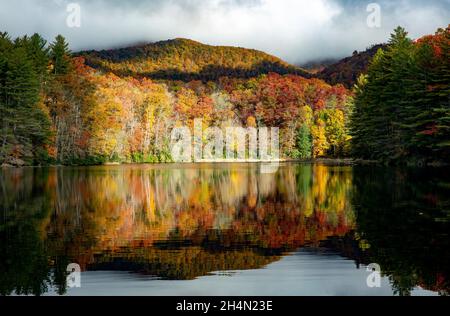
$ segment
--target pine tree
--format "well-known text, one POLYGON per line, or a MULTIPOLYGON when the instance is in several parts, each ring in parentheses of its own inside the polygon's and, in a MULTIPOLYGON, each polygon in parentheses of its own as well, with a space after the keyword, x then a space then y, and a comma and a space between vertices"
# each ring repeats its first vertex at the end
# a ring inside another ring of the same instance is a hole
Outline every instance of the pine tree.
POLYGON ((47 41, 40 36, 40 35, 35 33, 35 34, 31 36, 28 45, 28 53, 35 66, 36 72, 40 75, 40 80, 44 80, 43 79, 47 73, 48 66, 49 62, 49 48, 47 48, 47 41))
POLYGON ((423 156, 433 156, 442 160, 450 160, 450 46, 450 26, 446 29, 439 29, 434 36, 429 36, 420 41, 415 52, 416 60, 416 72, 421 74, 420 81, 421 84, 416 92, 422 94, 418 101, 420 106, 411 120, 411 124, 413 128, 412 141, 417 145, 418 153, 423 156))
POLYGON ((355 94, 355 105, 352 117, 351 128, 353 154, 357 157, 392 162, 406 161, 416 163, 437 160, 445 161, 449 159, 450 139, 449 58, 449 28, 437 32, 435 36, 429 36, 414 43, 407 37, 407 33, 404 29, 399 27, 393 32, 388 48, 384 51, 380 50, 375 56, 369 67, 367 76, 361 76, 354 90, 355 94))
POLYGON ((70 51, 68 47, 68 44, 63 36, 59 35, 55 37, 55 41, 50 45, 50 54, 53 64, 53 73, 57 75, 62 75, 67 74, 70 70, 70 62, 69 58, 70 54, 70 51))
POLYGON ((32 163, 38 150, 47 140, 49 133, 49 122, 43 110, 39 107, 40 93, 40 84, 35 64, 31 58, 28 49, 28 39, 24 38, 17 40, 14 44, 3 34, 0 38, 0 107, 1 116, 0 157, 1 162, 10 162, 12 158, 16 162, 23 160, 28 163, 32 163))

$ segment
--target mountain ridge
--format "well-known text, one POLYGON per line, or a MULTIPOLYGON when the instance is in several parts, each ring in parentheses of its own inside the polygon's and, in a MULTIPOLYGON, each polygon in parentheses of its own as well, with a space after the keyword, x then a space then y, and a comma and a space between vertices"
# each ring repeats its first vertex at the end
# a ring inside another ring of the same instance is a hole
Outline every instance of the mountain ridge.
POLYGON ((115 49, 103 50, 91 50, 78 52, 74 55, 84 57, 87 65, 123 76, 140 76, 155 79, 189 81, 193 80, 212 81, 224 76, 240 78, 249 78, 272 72, 283 74, 291 74, 298 75, 308 78, 312 77, 311 73, 299 67, 290 64, 277 57, 258 50, 231 46, 216 46, 204 44, 193 40, 181 38, 167 40, 115 49))
POLYGON ((308 79, 315 78, 323 80, 331 85, 341 84, 348 88, 352 88, 360 74, 366 72, 371 59, 379 49, 385 48, 387 44, 376 44, 361 52, 355 51, 353 55, 341 59, 312 62, 303 67, 291 64, 278 57, 256 49, 247 48, 236 46, 210 45, 186 38, 175 38, 149 43, 141 43, 136 45, 110 49, 81 51, 73 55, 83 57, 88 66, 123 77, 144 77, 157 80, 182 81, 186 82, 198 80, 205 82, 210 81, 216 81, 222 77, 248 79, 273 72, 282 75, 297 75, 308 79))

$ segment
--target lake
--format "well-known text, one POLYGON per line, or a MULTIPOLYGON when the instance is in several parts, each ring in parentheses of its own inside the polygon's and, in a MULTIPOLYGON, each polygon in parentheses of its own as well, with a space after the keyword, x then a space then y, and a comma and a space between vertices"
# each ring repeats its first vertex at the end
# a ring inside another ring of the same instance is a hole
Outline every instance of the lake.
POLYGON ((367 166, 336 166, 321 164, 282 163, 276 173, 262 173, 258 163, 212 164, 192 164, 142 165, 5 169, 0 170, 0 295, 307 295, 450 295, 450 246, 449 242, 450 194, 450 173, 444 168, 420 168, 413 169, 367 166), (81 269, 81 274, 72 273, 80 287, 72 287, 66 282, 68 265, 72 263, 81 269), (380 273, 373 270, 374 264, 380 267, 380 273))

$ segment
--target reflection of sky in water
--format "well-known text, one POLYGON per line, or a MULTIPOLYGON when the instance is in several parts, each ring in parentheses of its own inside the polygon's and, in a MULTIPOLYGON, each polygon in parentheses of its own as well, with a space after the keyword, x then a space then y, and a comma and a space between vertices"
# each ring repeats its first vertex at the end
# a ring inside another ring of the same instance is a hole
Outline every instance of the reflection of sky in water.
MULTIPOLYGON (((262 269, 214 273, 213 275, 200 277, 194 280, 184 281, 160 280, 125 272, 86 272, 81 275, 81 288, 68 289, 68 295, 138 295, 205 296, 227 296, 231 295, 240 296, 279 296, 335 295, 339 296, 358 295, 391 296, 393 292, 387 277, 382 277, 381 288, 369 288, 366 284, 366 279, 368 275, 364 266, 357 270, 353 261, 345 259, 338 255, 330 254, 321 254, 306 250, 301 250, 272 263, 262 269)), ((436 293, 424 290, 418 287, 410 295, 436 295, 436 293)), ((51 290, 50 295, 54 294, 51 290)))

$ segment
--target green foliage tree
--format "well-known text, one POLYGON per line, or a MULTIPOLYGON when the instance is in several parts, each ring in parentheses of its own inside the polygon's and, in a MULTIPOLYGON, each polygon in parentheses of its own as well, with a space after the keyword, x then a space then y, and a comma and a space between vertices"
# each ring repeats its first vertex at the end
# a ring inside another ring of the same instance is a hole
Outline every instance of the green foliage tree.
POLYGON ((0 112, 1 116, 0 155, 1 162, 11 162, 15 164, 33 163, 36 158, 42 158, 42 146, 44 146, 49 135, 49 122, 44 111, 40 105, 40 85, 38 77, 37 67, 38 63, 32 58, 32 41, 28 38, 23 38, 12 44, 6 34, 1 37, 0 66, 0 112))
POLYGON ((296 147, 297 148, 295 154, 294 152, 293 158, 307 159, 311 158, 312 152, 312 138, 310 129, 307 124, 302 124, 302 125, 297 132, 296 147))
POLYGON ((48 72, 49 56, 49 49, 47 46, 47 41, 38 34, 36 33, 30 37, 26 36, 16 39, 15 43, 16 45, 24 48, 27 52, 29 58, 33 63, 35 71, 38 75, 40 81, 43 82, 48 72))
POLYGON ((62 35, 58 35, 50 46, 50 53, 51 59, 53 63, 53 73, 57 75, 62 75, 67 74, 70 70, 70 58, 69 60, 70 53, 69 46, 65 39, 62 35))

